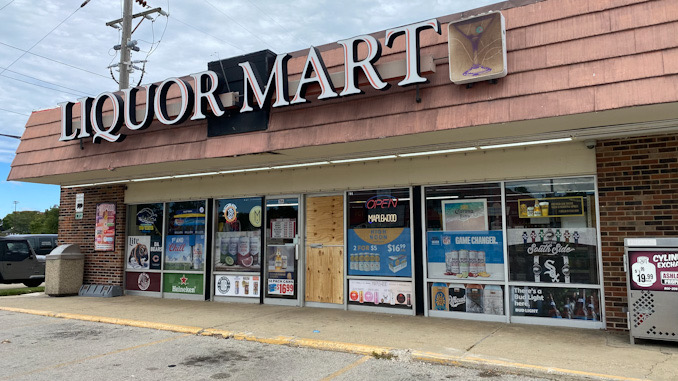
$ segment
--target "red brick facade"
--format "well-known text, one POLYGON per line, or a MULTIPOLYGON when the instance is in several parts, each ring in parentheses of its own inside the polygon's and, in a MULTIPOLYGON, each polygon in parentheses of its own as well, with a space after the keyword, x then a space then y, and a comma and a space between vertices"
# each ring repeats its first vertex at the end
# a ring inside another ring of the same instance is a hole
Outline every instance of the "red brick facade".
POLYGON ((85 263, 84 284, 102 284, 123 285, 124 265, 125 235, 126 209, 124 202, 124 185, 85 188, 61 189, 59 224, 59 244, 76 244, 80 246, 81 252, 85 254, 85 263), (115 202, 117 206, 116 217, 116 229, 115 252, 94 252, 95 223, 96 205, 104 202, 115 202), (75 199, 77 193, 84 193, 84 214, 82 220, 75 220, 75 199))
POLYGON ((600 210, 600 228, 602 241, 603 273, 606 301, 607 328, 613 330, 627 330, 626 310, 627 302, 626 276, 623 265, 624 245, 624 237, 661 237, 678 236, 678 135, 661 135, 649 137, 617 139, 598 142, 596 149, 600 210))

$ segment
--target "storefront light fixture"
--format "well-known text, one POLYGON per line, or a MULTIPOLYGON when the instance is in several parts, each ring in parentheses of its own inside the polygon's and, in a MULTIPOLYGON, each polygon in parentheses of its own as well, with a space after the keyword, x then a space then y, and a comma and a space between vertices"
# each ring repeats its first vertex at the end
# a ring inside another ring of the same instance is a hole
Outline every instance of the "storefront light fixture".
POLYGON ((330 160, 330 163, 334 164, 345 163, 355 162, 366 161, 380 160, 397 158, 397 155, 386 155, 382 156, 366 157, 360 158, 346 159, 334 160, 330 160))
POLYGON ((171 176, 174 178, 182 178, 193 177, 206 176, 210 176, 219 174, 219 172, 205 172, 205 173, 185 174, 181 175, 177 175, 171 176))
POLYGON ((486 149, 505 148, 522 146, 543 144, 558 143, 572 141, 572 137, 565 137, 567 138, 562 138, 542 140, 521 142, 510 143, 491 145, 480 146, 479 149, 486 149))
POLYGON ((422 152, 407 153, 397 155, 400 157, 410 157, 419 156, 432 155, 463 152, 478 150, 476 147, 464 147, 462 148, 457 148, 441 150, 426 151, 422 152))
POLYGON ((302 167, 315 166, 326 165, 331 163, 328 161, 321 161, 319 162, 305 163, 293 164, 276 166, 270 167, 273 169, 284 169, 302 167))
POLYGON ((160 180, 164 180, 173 178, 173 176, 162 176, 160 177, 145 178, 139 179, 133 179, 130 181, 135 182, 154 181, 160 180))

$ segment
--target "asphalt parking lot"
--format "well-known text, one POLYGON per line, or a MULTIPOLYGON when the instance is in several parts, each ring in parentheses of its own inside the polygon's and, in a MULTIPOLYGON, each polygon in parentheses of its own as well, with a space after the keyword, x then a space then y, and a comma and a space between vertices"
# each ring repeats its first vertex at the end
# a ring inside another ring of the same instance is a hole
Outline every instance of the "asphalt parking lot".
POLYGON ((176 379, 207 380, 231 379, 238 380, 264 379, 271 380, 410 380, 417 379, 440 380, 476 380, 481 377, 495 380, 538 380, 539 378, 503 374, 490 370, 470 369, 408 361, 406 355, 398 359, 380 359, 370 356, 266 344, 140 328, 37 316, 4 311, 0 311, 0 354, 4 355, 1 380, 43 380, 66 379, 128 380, 133 379, 156 380, 176 379))

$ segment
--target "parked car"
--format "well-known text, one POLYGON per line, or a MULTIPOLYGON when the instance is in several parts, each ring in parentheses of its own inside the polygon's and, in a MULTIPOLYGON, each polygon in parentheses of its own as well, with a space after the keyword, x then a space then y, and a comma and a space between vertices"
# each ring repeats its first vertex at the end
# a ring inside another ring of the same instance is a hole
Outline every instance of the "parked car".
POLYGON ((11 237, 0 237, 0 283, 23 283, 28 287, 35 287, 41 284, 45 279, 45 261, 43 255, 41 261, 32 248, 27 239, 13 236, 11 237))
POLYGON ((7 237, 12 238, 18 238, 27 239, 34 251, 38 255, 46 255, 50 253, 53 249, 57 247, 57 234, 19 234, 17 235, 12 235, 7 237))

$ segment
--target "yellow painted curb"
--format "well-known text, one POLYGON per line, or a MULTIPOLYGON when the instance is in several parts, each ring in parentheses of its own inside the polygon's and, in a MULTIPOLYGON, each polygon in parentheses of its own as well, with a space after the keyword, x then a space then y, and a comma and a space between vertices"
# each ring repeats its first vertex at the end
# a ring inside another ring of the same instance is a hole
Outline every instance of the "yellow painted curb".
POLYGON ((357 344, 340 342, 323 340, 300 338, 295 338, 289 345, 295 346, 323 350, 335 351, 359 354, 367 355, 378 354, 386 354, 391 352, 394 348, 357 344))
MULTIPOLYGON (((234 332, 226 330, 177 325, 88 315, 68 313, 57 313, 50 311, 46 311, 0 306, 0 310, 50 317, 112 324, 207 336, 218 336, 237 340, 257 342, 265 344, 280 345, 365 355, 384 354, 391 354, 397 357, 396 348, 323 340, 282 336, 278 336, 269 338, 256 336, 250 333, 240 332, 234 332)), ((539 375, 553 375, 605 380, 646 381, 641 379, 588 372, 540 366, 499 360, 468 356, 456 356, 415 350, 411 352, 411 359, 417 361, 475 368, 499 367, 509 371, 539 375)))
POLYGON ((647 380, 635 378, 596 373, 535 365, 469 356, 460 356, 446 355, 435 353, 419 351, 412 351, 411 356, 413 360, 425 362, 477 368, 482 367, 497 367, 511 371, 538 375, 543 374, 573 377, 604 380, 643 381, 647 380))

